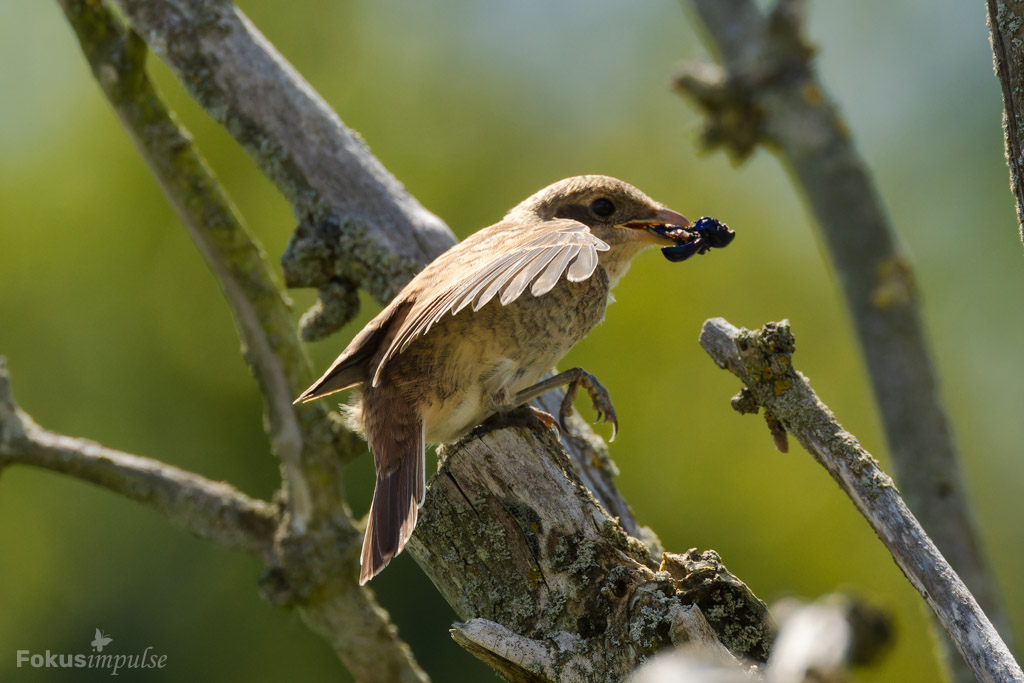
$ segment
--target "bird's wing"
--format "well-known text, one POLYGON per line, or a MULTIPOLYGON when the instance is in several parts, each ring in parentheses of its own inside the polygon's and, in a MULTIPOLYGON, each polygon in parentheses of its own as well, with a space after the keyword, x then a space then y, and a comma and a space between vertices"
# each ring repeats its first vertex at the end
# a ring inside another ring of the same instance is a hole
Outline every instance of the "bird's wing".
MULTIPOLYGON (((374 387, 378 384, 381 370, 390 359, 403 351, 415 339, 427 333, 447 313, 456 314, 469 306, 475 312, 497 296, 502 306, 513 302, 528 289, 533 296, 540 296, 550 291, 563 275, 571 282, 583 281, 593 275, 598 263, 598 252, 610 250, 610 246, 592 233, 587 225, 572 220, 558 219, 531 226, 518 240, 510 239, 507 232, 500 230, 491 231, 486 241, 451 257, 461 257, 459 267, 466 268, 464 276, 429 297, 418 300, 403 322, 377 367, 373 379, 374 387)), ((435 263, 439 268, 451 264, 435 263)))
POLYGON ((395 301, 372 320, 358 333, 322 376, 300 395, 293 403, 305 403, 350 388, 364 381, 370 370, 369 366, 372 356, 385 341, 391 321, 404 315, 409 306, 401 301, 395 301))

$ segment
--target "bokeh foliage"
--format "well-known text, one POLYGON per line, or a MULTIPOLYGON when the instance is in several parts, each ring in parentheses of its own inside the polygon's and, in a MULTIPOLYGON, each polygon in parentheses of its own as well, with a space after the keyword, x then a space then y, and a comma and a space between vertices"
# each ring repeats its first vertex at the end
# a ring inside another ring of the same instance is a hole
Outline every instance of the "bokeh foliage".
MULTIPOLYGON (((598 374, 615 399, 623 429, 612 450, 626 497, 670 550, 712 547, 762 598, 813 594, 852 587, 897 613, 899 641, 887 660, 857 680, 936 680, 922 602, 826 474, 801 451, 776 454, 761 420, 735 414, 727 404, 738 383, 716 369, 695 342, 702 320, 718 314, 747 327, 788 317, 797 338, 796 362, 847 427, 886 464, 872 401, 836 283, 798 196, 775 159, 761 151, 741 169, 694 149, 700 116, 667 88, 672 65, 702 50, 689 18, 675 1, 498 3, 305 0, 295 3, 248 0, 238 4, 420 200, 463 236, 493 221, 533 190, 565 175, 598 172, 619 176, 689 216, 713 215, 738 230, 731 248, 675 266, 652 253, 640 258, 618 288, 606 322, 565 360, 598 374)), ((11 0, 0 4, 0 207, 0 353, 8 357, 18 400, 42 425, 233 482, 251 495, 271 496, 279 477, 260 427, 260 403, 219 290, 94 83, 56 3, 11 0)), ((983 4, 869 1, 857 3, 813 2, 809 37, 820 47, 819 67, 868 159, 916 270, 937 363, 983 533, 1018 631, 1024 630, 1024 547, 1019 543, 1022 389, 1024 314, 1015 304, 1024 276, 1001 145, 999 88, 991 72, 983 4)), ((168 655, 168 669, 146 673, 152 680, 345 679, 331 650, 292 614, 270 607, 256 596, 257 563, 178 533, 152 511, 62 476, 15 467, 0 476, 0 678, 59 680, 64 672, 13 670, 15 650, 86 652, 96 626, 111 634, 119 653, 153 648, 168 655)), ((186 97, 167 70, 153 60, 154 76, 270 254, 281 254, 294 222, 286 202, 229 138, 186 97)), ((401 557, 372 585, 435 680, 487 679, 491 675, 447 638, 453 615, 407 556, 401 557)), ((350 465, 347 485, 356 511, 366 510, 373 484, 369 457, 350 465)), ((319 365, 326 365, 376 306, 365 298, 362 318, 342 334, 310 348, 319 365)), ((297 313, 314 300, 310 292, 294 292, 297 313)))

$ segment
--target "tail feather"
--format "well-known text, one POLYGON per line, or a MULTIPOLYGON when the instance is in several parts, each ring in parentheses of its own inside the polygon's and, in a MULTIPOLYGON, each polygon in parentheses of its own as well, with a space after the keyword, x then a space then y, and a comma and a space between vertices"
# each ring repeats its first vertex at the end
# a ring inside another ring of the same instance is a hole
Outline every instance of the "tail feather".
POLYGON ((410 411, 391 423, 376 424, 368 430, 368 438, 375 457, 377 472, 375 492, 368 517, 360 561, 360 585, 365 584, 385 567, 405 546, 411 536, 417 521, 419 507, 423 504, 425 489, 425 449, 423 425, 419 417, 410 411))

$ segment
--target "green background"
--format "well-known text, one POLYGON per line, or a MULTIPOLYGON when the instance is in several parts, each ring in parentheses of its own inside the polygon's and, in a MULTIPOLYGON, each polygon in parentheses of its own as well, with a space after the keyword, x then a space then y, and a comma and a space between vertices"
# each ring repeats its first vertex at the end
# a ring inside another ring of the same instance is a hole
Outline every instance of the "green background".
MULTIPOLYGON (((775 452, 762 420, 729 409, 738 382, 714 366, 695 342, 703 319, 717 315, 749 327, 789 317, 798 345, 795 362, 844 424, 887 466, 886 449, 837 284, 803 204, 777 160, 762 151, 737 169, 721 153, 699 154, 700 113, 668 90, 673 67, 703 52, 693 17, 672 0, 542 2, 246 1, 238 4, 416 197, 462 236, 493 222, 532 191, 568 174, 605 173, 621 177, 689 216, 713 215, 739 233, 731 248, 676 265, 651 252, 637 259, 604 323, 564 361, 598 374, 617 404, 622 430, 612 449, 624 495, 670 550, 714 548, 762 599, 853 589, 895 612, 899 639, 880 667, 857 674, 858 681, 935 681, 924 604, 829 477, 798 446, 786 455, 775 452)), ((251 495, 272 496, 279 474, 261 430, 260 401, 217 286, 97 88, 55 1, 5 0, 0 6, 0 353, 7 356, 18 401, 41 425, 232 482, 251 495)), ((1020 453, 1024 320, 1019 302, 1024 270, 1001 144, 999 87, 992 70, 983 2, 813 2, 808 36, 820 49, 817 65, 869 163, 915 269, 927 328, 983 536, 1018 631, 1024 630, 1020 491, 1024 468, 1020 453)), ((330 649, 291 613, 273 608, 257 596, 258 563, 182 534, 151 510, 66 477, 19 467, 0 475, 0 679, 81 680, 77 672, 14 670, 15 650, 86 653, 95 627, 111 634, 115 653, 153 648, 169 657, 166 670, 124 675, 155 680, 348 680, 330 649)), ((186 97, 165 67, 154 62, 154 76, 275 262, 294 225, 288 204, 230 138, 186 97)), ((455 616, 405 554, 372 585, 435 680, 490 680, 488 671, 451 642, 446 629, 455 616)), ((348 468, 352 505, 362 514, 373 487, 369 456, 348 468)), ((309 349, 319 368, 327 364, 378 306, 366 300, 360 323, 309 349)), ((296 316, 314 300, 311 291, 296 291, 296 316)))

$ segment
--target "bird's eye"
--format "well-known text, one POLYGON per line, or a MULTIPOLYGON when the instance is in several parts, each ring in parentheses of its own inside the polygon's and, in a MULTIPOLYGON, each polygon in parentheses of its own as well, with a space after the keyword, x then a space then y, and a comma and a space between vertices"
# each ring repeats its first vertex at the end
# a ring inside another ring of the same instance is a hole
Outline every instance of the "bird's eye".
POLYGON ((590 210, 593 214, 601 218, 606 218, 612 215, 615 211, 615 205, 609 200, 605 198, 598 198, 591 203, 590 210))

